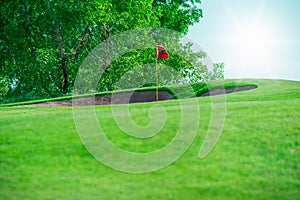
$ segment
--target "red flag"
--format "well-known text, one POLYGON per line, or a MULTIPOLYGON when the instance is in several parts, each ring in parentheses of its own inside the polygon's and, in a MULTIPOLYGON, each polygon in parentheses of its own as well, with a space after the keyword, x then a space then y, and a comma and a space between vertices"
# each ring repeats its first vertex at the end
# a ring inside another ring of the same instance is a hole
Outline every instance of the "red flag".
POLYGON ((164 47, 161 45, 156 45, 156 58, 164 58, 162 59, 168 58, 168 54, 165 48, 166 47, 164 47))

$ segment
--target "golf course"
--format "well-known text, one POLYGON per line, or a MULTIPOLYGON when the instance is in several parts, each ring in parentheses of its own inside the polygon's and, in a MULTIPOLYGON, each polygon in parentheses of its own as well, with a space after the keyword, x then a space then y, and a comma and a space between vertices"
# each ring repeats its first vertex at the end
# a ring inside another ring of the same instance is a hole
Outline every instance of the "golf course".
MULTIPOLYGON (((220 199, 271 199, 286 200, 299 199, 300 193, 300 82, 284 80, 250 79, 233 79, 224 81, 224 87, 247 85, 256 85, 256 89, 242 91, 223 94, 226 99, 226 113, 224 125, 217 143, 211 152, 204 159, 198 157, 200 147, 204 139, 211 120, 211 96, 202 96, 198 94, 193 98, 180 99, 187 104, 196 100, 200 109, 200 120, 197 134, 193 142, 182 156, 172 164, 164 168, 153 172, 136 174, 123 172, 111 168, 103 164, 93 157, 80 140, 74 119, 72 106, 28 106, 28 102, 18 102, 17 104, 1 105, 0 112, 0 199, 6 200, 21 199, 110 199, 126 199, 130 200, 153 199, 207 199, 211 200, 220 199)), ((96 117, 109 140, 120 148, 132 152, 146 153, 162 148, 174 138, 179 127, 180 119, 180 110, 179 99, 175 99, 165 101, 110 105, 95 105, 96 117), (168 118, 164 127, 158 134, 153 137, 145 139, 134 138, 122 132, 116 123, 112 114, 112 108, 117 107, 128 107, 132 118, 138 126, 146 126, 150 121, 149 116, 150 108, 157 104, 165 108, 168 118)), ((195 92, 205 93, 199 87, 195 92)), ((180 90, 181 86, 177 86, 178 91, 184 93, 184 89, 180 90)))

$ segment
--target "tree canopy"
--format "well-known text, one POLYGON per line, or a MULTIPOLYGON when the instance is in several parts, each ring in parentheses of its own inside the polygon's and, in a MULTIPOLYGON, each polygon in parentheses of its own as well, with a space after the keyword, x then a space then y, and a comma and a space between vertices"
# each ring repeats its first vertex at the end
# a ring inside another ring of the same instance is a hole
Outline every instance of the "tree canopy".
MULTIPOLYGON (((110 37, 127 30, 144 27, 163 27, 177 31, 185 35, 189 27, 200 20, 203 12, 199 6, 200 0, 88 0, 64 0, 60 1, 52 0, 20 0, 18 1, 2 1, 0 10, 2 23, 0 35, 1 62, 0 75, 0 102, 9 99, 15 101, 36 98, 60 96, 69 93, 72 89, 76 75, 81 64, 90 51, 99 44, 110 37)), ((138 53, 128 53, 118 60, 111 67, 107 68, 107 72, 99 83, 99 90, 112 90, 115 83, 127 70, 131 69, 133 60, 143 63, 150 61, 154 51, 142 50, 138 53)), ((187 65, 181 59, 167 61, 175 68, 185 70, 187 65)))

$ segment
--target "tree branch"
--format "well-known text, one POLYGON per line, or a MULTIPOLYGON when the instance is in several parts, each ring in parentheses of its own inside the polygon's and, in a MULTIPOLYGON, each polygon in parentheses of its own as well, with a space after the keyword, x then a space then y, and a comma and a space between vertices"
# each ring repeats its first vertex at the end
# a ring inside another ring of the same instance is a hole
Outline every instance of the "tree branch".
POLYGON ((56 44, 58 49, 60 53, 60 58, 63 59, 65 58, 65 54, 64 50, 62 37, 60 31, 60 29, 58 28, 55 29, 56 39, 56 44))
POLYGON ((69 58, 72 58, 77 55, 79 51, 80 51, 82 47, 84 47, 86 43, 87 43, 92 32, 92 29, 89 25, 85 30, 83 34, 78 38, 77 44, 76 46, 69 56, 69 58))
POLYGON ((65 55, 65 51, 62 36, 59 28, 58 27, 55 29, 56 39, 57 47, 59 51, 60 55, 60 59, 62 74, 62 90, 65 94, 68 90, 69 84, 68 78, 69 80, 69 76, 67 66, 67 59, 65 55))

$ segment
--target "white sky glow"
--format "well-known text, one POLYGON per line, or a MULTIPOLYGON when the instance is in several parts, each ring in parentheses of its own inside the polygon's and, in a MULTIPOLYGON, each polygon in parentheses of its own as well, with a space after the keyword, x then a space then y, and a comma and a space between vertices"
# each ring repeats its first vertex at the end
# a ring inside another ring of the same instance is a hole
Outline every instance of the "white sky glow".
POLYGON ((231 0, 202 0, 202 6, 204 13, 204 17, 201 22, 193 26, 189 32, 188 37, 195 41, 204 49, 214 62, 225 62, 225 78, 278 78, 296 80, 300 80, 300 22, 299 20, 300 0, 275 0, 245 0, 241 1, 231 0))

